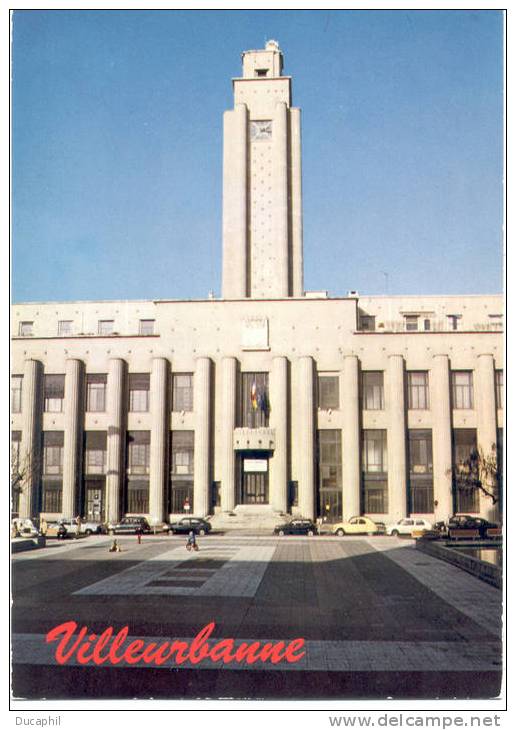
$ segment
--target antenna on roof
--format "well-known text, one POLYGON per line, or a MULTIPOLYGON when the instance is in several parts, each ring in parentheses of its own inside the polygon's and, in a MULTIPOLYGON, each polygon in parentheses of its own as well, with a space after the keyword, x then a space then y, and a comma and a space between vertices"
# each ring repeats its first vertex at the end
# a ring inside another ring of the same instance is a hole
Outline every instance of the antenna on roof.
POLYGON ((383 272, 381 272, 385 277, 385 293, 388 294, 389 294, 389 276, 388 272, 381 271, 383 272))

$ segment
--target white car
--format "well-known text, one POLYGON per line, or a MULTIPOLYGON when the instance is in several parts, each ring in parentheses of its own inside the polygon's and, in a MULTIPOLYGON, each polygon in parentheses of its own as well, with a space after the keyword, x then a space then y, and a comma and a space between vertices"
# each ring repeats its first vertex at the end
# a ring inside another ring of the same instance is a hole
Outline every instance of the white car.
POLYGON ((11 537, 33 537, 38 536, 39 532, 30 519, 14 518, 11 524, 11 537))
POLYGON ((414 531, 431 530, 432 526, 428 520, 421 518, 404 518, 397 521, 399 522, 387 524, 386 529, 386 534, 395 536, 402 535, 411 535, 414 531))

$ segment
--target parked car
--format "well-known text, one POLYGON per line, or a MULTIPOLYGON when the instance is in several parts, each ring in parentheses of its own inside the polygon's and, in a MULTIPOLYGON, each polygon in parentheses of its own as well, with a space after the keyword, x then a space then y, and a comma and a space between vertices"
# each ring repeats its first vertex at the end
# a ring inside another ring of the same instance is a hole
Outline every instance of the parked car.
POLYGON ((31 519, 27 518, 13 518, 11 525, 11 537, 34 537, 39 534, 38 530, 35 526, 31 519))
POLYGON ((394 523, 390 523, 386 525, 386 534, 395 536, 400 535, 411 535, 414 531, 432 530, 432 525, 428 520, 421 518, 404 518, 394 523))
POLYGON ((151 528, 145 516, 130 516, 122 518, 118 523, 110 522, 107 527, 109 534, 138 534, 141 530, 141 533, 151 533, 151 528))
POLYGON ((203 518, 191 517, 186 517, 170 524, 168 528, 169 533, 176 534, 187 534, 192 531, 197 534, 202 536, 210 532, 212 528, 211 524, 203 518))
POLYGON ((100 534, 106 532, 106 526, 102 523, 74 518, 60 518, 54 523, 50 523, 47 527, 47 536, 56 536, 60 538, 83 535, 100 534))
POLYGON ((107 530, 106 524, 93 521, 87 521, 89 520, 81 521, 80 532, 87 535, 96 534, 104 534, 107 530))
MULTIPOLYGON (((80 526, 78 520, 75 518, 60 518, 55 524, 55 534, 58 539, 72 538, 77 538, 80 533, 80 526)), ((49 535, 48 528, 47 526, 47 535, 49 535)))
POLYGON ((498 528, 498 524, 489 521, 482 518, 476 517, 469 515, 457 515, 450 517, 448 521, 440 521, 435 523, 434 528, 436 530, 445 536, 449 536, 450 530, 478 530, 480 537, 485 537, 488 530, 498 528))
POLYGON ((374 521, 370 518, 366 516, 354 516, 345 522, 334 525, 333 532, 336 535, 341 536, 349 534, 366 534, 370 535, 377 534, 381 534, 385 533, 385 527, 384 523, 374 521))
POLYGON ((317 534, 317 528, 313 521, 308 519, 294 519, 286 523, 277 525, 274 529, 274 534, 282 536, 285 535, 305 535, 312 536, 317 534))

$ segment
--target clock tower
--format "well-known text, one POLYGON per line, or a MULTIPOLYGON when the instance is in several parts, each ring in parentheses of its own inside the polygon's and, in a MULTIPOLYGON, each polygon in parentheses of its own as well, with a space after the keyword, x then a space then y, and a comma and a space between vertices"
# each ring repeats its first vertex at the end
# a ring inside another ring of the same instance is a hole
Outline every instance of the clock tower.
POLYGON ((233 79, 234 109, 224 113, 223 200, 223 272, 222 293, 223 299, 271 299, 303 296, 302 214, 301 201, 301 147, 300 110, 291 107, 291 78, 282 75, 283 55, 276 40, 266 42, 265 49, 245 51, 242 55, 243 77, 233 79))

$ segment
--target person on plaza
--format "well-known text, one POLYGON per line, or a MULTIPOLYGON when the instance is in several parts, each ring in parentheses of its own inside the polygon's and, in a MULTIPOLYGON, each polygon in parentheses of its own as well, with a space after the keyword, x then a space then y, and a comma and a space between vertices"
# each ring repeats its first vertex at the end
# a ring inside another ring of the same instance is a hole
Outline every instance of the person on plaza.
POLYGON ((41 518, 40 522, 40 526, 39 530, 41 535, 45 536, 47 532, 48 526, 46 521, 45 518, 41 518))
POLYGON ((191 530, 188 537, 186 547, 189 551, 193 549, 194 550, 198 552, 199 548, 196 541, 195 531, 191 530))
POLYGON ((119 545, 117 540, 115 539, 114 539, 109 549, 109 552, 121 552, 121 548, 119 545))
POLYGON ((141 525, 137 525, 136 530, 136 532, 138 544, 141 544, 142 539, 142 535, 143 531, 141 525))

